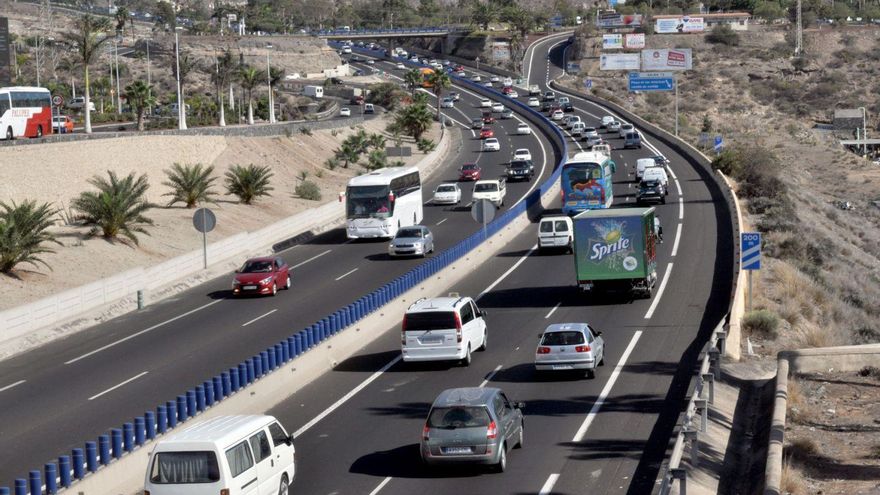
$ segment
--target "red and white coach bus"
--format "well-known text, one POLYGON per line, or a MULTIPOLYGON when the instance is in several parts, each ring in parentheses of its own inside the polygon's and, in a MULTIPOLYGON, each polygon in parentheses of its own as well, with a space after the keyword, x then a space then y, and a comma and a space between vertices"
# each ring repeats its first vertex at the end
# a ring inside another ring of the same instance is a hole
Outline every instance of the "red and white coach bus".
POLYGON ((2 87, 0 91, 0 139, 12 139, 22 137, 41 137, 52 133, 52 104, 50 91, 46 88, 36 87, 2 87))

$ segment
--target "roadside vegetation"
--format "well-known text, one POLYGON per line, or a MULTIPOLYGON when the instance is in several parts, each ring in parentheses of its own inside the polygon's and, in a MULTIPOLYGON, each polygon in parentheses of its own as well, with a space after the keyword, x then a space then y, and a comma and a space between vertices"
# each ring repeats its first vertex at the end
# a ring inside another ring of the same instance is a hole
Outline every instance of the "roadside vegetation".
POLYGON ((232 167, 225 175, 225 181, 227 193, 236 196, 242 204, 250 205, 258 198, 271 196, 270 192, 275 188, 270 186, 270 180, 274 174, 268 166, 259 166, 252 164, 247 166, 237 165, 232 167))
POLYGON ((33 266, 43 265, 47 268, 52 268, 42 259, 41 255, 55 252, 48 244, 58 242, 53 233, 48 230, 55 223, 53 218, 57 212, 50 204, 44 203, 39 205, 34 201, 25 200, 21 204, 0 202, 0 272, 14 276, 16 267, 22 264, 29 264, 33 266))
POLYGON ((108 171, 108 178, 97 176, 87 181, 98 190, 84 192, 70 204, 79 214, 77 218, 86 225, 94 226, 87 235, 94 236, 99 234, 109 240, 119 240, 121 236, 135 245, 139 244, 138 234, 150 235, 146 227, 155 225, 153 220, 146 216, 147 212, 156 206, 144 198, 149 187, 146 175, 136 176, 132 173, 121 179, 112 171, 108 171))
POLYGON ((198 203, 215 202, 216 193, 213 188, 217 177, 212 177, 214 166, 205 167, 199 163, 191 165, 182 165, 175 162, 170 169, 166 171, 167 180, 162 184, 172 189, 164 196, 171 196, 168 206, 183 202, 186 208, 194 208, 198 203))

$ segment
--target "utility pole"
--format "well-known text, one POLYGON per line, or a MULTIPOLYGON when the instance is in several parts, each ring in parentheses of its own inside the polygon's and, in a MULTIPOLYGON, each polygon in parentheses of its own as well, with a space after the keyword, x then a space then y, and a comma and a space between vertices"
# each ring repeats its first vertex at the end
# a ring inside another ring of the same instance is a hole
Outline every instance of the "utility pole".
POLYGON ((117 95, 117 114, 121 114, 121 108, 122 104, 121 97, 121 87, 119 73, 118 50, 118 44, 117 40, 114 40, 114 47, 115 55, 114 53, 116 68, 116 73, 117 95))
POLYGON ((274 104, 273 91, 271 77, 271 71, 269 53, 267 46, 267 81, 269 92, 269 120, 272 124, 276 123, 274 104))
MULTIPOLYGON (((146 42, 146 60, 147 66, 146 66, 148 90, 148 97, 151 96, 151 73, 150 64, 149 37, 145 40, 146 42)), ((151 105, 148 109, 148 113, 152 115, 152 110, 151 105)))
POLYGON ((178 129, 183 130, 187 129, 185 118, 185 103, 181 92, 179 56, 179 34, 175 29, 175 46, 176 68, 177 97, 178 109, 178 129))
POLYGON ((796 20, 797 24, 796 29, 796 41, 795 56, 800 57, 803 52, 803 36, 802 13, 802 0, 797 0, 796 15, 796 20))

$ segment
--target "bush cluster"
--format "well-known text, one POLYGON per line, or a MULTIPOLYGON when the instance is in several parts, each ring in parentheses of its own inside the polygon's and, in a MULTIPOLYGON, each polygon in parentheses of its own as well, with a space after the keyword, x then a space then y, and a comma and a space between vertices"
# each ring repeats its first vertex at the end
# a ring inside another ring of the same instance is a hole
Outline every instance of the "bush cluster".
POLYGON ((747 312, 744 316, 742 322, 743 327, 752 335, 756 335, 766 339, 776 339, 777 333, 780 322, 780 318, 774 312, 764 309, 747 312))
POLYGON ((322 196, 319 187, 313 181, 305 180, 295 187, 295 194, 303 199, 317 201, 321 200, 322 196))

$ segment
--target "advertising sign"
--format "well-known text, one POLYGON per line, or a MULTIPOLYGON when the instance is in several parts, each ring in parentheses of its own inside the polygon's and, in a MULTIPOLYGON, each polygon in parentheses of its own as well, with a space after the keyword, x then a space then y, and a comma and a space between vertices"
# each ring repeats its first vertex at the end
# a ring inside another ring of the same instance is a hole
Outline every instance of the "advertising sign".
POLYGON ((703 32, 705 29, 704 18, 700 17, 685 17, 667 18, 655 19, 655 34, 692 33, 703 32))
POLYGON ((645 261, 652 262, 654 257, 643 255, 650 249, 645 244, 645 239, 653 237, 642 232, 644 228, 649 232, 652 227, 647 222, 653 223, 652 214, 645 217, 633 216, 624 216, 609 218, 575 218, 575 246, 579 246, 574 255, 578 257, 576 264, 578 280, 602 280, 645 277, 652 267, 645 265, 645 261))
POLYGON ((692 49, 649 49, 641 51, 641 70, 648 71, 692 70, 692 49))
POLYGON ((597 19, 597 27, 602 28, 638 27, 642 25, 642 14, 625 15, 616 13, 600 13, 597 19))
POLYGON ((507 42, 493 42, 491 45, 492 60, 499 61, 505 61, 510 60, 510 44, 507 42))
POLYGON ((11 61, 10 54, 10 36, 8 24, 8 18, 4 17, 0 17, 0 86, 11 86, 11 72, 10 65, 11 61))
POLYGON ((624 45, 624 39, 622 34, 603 34, 603 50, 616 49, 622 49, 624 45))
POLYGON ((632 34, 626 34, 624 38, 623 47, 627 49, 641 49, 645 48, 645 33, 634 33, 632 34))
POLYGON ((620 54, 600 54, 600 70, 640 70, 640 58, 638 53, 622 53, 620 54))

